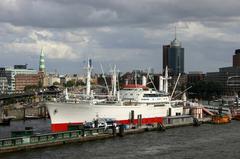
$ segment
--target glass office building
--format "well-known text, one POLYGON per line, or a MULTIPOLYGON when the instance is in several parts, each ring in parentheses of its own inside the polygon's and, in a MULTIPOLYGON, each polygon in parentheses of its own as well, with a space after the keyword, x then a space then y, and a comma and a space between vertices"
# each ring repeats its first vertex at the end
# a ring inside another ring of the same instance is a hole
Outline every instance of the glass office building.
POLYGON ((170 45, 163 46, 163 71, 167 65, 168 66, 170 74, 174 75, 178 75, 180 73, 184 73, 184 48, 181 47, 181 42, 179 41, 175 38, 171 43, 170 45))

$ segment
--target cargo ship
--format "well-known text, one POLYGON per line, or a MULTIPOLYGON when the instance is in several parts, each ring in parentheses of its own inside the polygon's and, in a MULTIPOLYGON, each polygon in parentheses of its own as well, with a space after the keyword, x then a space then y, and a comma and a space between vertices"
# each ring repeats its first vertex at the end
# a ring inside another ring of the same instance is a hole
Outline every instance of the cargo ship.
POLYGON ((112 92, 116 99, 114 100, 107 98, 103 100, 97 100, 96 98, 92 98, 90 87, 90 80, 91 68, 88 63, 87 71, 87 85, 86 96, 89 97, 88 100, 74 100, 77 102, 50 102, 46 103, 49 113, 51 120, 51 128, 53 132, 67 131, 70 126, 76 124, 83 124, 87 122, 90 122, 99 118, 110 118, 115 120, 119 124, 137 124, 138 118, 136 117, 141 117, 142 124, 163 123, 163 117, 168 116, 182 115, 183 111, 183 107, 178 105, 174 105, 171 101, 170 97, 168 94, 168 74, 165 70, 165 77, 160 78, 164 80, 164 91, 157 91, 149 88, 144 85, 146 84, 140 85, 136 84, 126 85, 121 91, 116 91, 116 74, 113 73, 112 82, 113 88, 112 92))

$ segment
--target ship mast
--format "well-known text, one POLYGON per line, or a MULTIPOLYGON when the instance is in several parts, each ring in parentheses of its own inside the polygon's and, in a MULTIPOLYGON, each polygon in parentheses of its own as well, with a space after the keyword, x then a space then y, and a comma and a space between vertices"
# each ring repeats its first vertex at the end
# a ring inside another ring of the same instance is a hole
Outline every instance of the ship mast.
POLYGON ((109 96, 110 94, 109 93, 109 89, 108 85, 105 74, 101 63, 100 65, 102 73, 102 76, 104 80, 108 94, 109 96))
POLYGON ((116 68, 116 64, 113 69, 112 80, 112 94, 115 98, 116 95, 117 89, 117 81, 116 68))
POLYGON ((91 59, 88 59, 87 68, 86 67, 87 71, 87 83, 86 81, 87 85, 86 90, 86 95, 89 96, 90 96, 91 86, 91 75, 92 67, 92 63, 91 59))
POLYGON ((168 80, 172 78, 168 76, 168 68, 166 65, 165 73, 165 77, 163 77, 160 79, 164 81, 163 84, 164 82, 163 89, 166 94, 168 94, 168 80))
POLYGON ((65 100, 68 101, 69 100, 68 89, 66 87, 64 94, 65 92, 65 100))
POLYGON ((159 91, 162 91, 160 92, 164 91, 163 84, 163 76, 161 76, 163 75, 159 76, 159 91))

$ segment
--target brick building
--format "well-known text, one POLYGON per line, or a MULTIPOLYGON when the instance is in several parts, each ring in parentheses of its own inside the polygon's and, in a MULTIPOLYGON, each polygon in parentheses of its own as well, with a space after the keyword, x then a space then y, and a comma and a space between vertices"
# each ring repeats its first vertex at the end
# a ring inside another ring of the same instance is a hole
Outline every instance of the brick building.
POLYGON ((15 91, 23 91, 26 86, 38 86, 39 84, 39 80, 40 78, 38 74, 19 74, 15 75, 15 91))
POLYGON ((189 72, 189 74, 187 76, 187 82, 190 83, 196 83, 196 82, 204 80, 205 76, 206 75, 202 72, 198 71, 193 71, 195 72, 189 72))

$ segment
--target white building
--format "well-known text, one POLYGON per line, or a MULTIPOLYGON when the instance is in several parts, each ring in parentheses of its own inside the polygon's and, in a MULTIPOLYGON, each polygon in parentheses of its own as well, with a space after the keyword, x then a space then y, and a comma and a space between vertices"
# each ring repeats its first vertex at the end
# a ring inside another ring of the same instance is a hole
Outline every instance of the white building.
POLYGON ((0 77, 0 94, 4 94, 8 92, 8 82, 6 77, 0 77))
POLYGON ((48 77, 48 86, 51 86, 56 82, 60 84, 60 79, 59 75, 55 74, 50 74, 46 77, 48 77))
POLYGON ((84 80, 84 77, 76 74, 72 74, 74 75, 65 75, 65 82, 71 81, 72 80, 76 81, 80 80, 84 80))
POLYGON ((22 68, 23 69, 17 68, 7 67, 5 70, 7 79, 8 81, 8 92, 11 93, 15 91, 15 75, 20 74, 37 74, 37 71, 32 69, 22 68))

